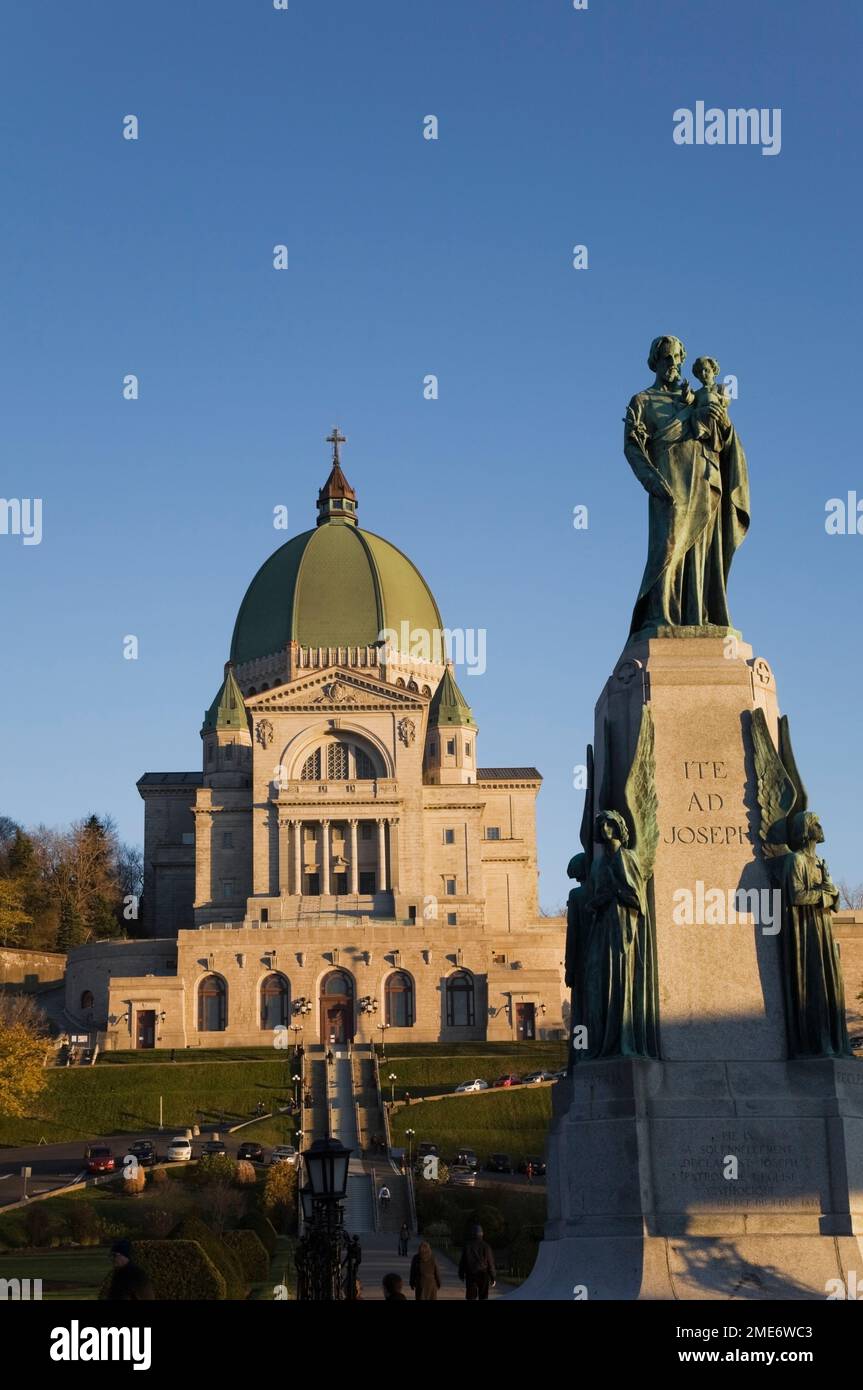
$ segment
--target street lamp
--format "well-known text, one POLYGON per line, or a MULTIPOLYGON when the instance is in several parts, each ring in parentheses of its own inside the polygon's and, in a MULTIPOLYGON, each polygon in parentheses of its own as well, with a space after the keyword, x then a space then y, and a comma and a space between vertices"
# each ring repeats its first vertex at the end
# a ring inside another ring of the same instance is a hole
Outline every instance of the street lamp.
POLYGON ((381 1056, 383 1061, 386 1061, 385 1046, 385 1032, 389 1025, 388 1023, 383 1022, 376 1026, 380 1029, 382 1036, 381 1040, 382 1052, 381 1056))
POLYGON ((408 1141, 409 1154, 408 1161, 408 1168, 412 1168, 412 1146, 416 1131, 411 1128, 407 1128, 405 1134, 408 1141))
POLYGON ((299 1073, 295 1073, 292 1078, 295 1089, 295 1104, 298 1110, 299 1108, 300 1099, 299 1094, 299 1089, 302 1079, 299 1073))
POLYGON ((295 1256, 298 1275, 297 1297, 300 1301, 337 1301, 356 1298, 356 1276, 361 1257, 359 1241, 344 1230, 342 1203, 346 1195, 351 1151, 334 1138, 329 1137, 315 1141, 302 1157, 308 1180, 300 1194, 306 1229, 295 1256))
POLYGON ((394 1086, 397 1079, 397 1074, 391 1072, 388 1078, 391 1084, 391 1102, 394 1106, 394 1086))

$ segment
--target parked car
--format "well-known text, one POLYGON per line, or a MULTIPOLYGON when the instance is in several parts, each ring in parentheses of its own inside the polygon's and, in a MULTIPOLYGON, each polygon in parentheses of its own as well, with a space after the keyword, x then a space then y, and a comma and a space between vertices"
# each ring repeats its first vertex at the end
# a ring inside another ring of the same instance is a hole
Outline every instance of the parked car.
POLYGON ((454 1165, 449 1168, 448 1183, 454 1185, 460 1185, 475 1186, 477 1179, 476 1173, 472 1168, 462 1165, 454 1165))
POLYGON ((521 1078, 513 1074, 507 1074, 498 1078, 494 1083, 494 1088, 509 1087, 515 1085, 521 1084, 521 1078))
POLYGON ((555 1080, 565 1080, 567 1076, 567 1069, 568 1068, 564 1067, 554 1073, 553 1076, 555 1080))
POLYGON ((261 1144, 256 1142, 246 1141, 239 1146, 237 1156, 239 1160, 245 1160, 257 1163, 264 1163, 264 1150, 261 1144))
POLYGON ((454 1088, 456 1093, 462 1093, 477 1092, 485 1090, 489 1088, 488 1082, 482 1079, 477 1078, 460 1084, 454 1088))
POLYGON ((526 1075, 523 1079, 523 1084, 536 1084, 553 1081, 555 1078, 556 1074, 550 1071, 544 1070, 539 1070, 526 1075))
POLYGON ((168 1161, 189 1161, 192 1157, 192 1148, 191 1141, 183 1136, 178 1136, 172 1139, 168 1147, 167 1155, 168 1161))
POLYGON ((85 1152, 84 1159, 87 1172, 91 1174, 102 1174, 114 1171, 116 1166, 115 1158, 111 1149, 105 1146, 88 1146, 85 1152))
POLYGON ((139 1165, 145 1167, 154 1165, 158 1160, 157 1154, 155 1146, 151 1141, 143 1140, 136 1141, 130 1145, 127 1151, 135 1157, 139 1165))
POLYGON ((293 1165, 297 1164, 298 1156, 297 1151, 295 1147, 291 1145, 279 1145, 272 1150, 270 1161, 270 1165, 286 1162, 293 1165))
POLYGON ((529 1163, 531 1165, 533 1176, 542 1177, 546 1175, 546 1163, 542 1158, 535 1156, 526 1156, 519 1162, 517 1172, 526 1175, 529 1163))
POLYGON ((490 1172, 510 1174, 512 1171, 512 1161, 510 1156, 504 1153, 494 1153, 490 1155, 486 1164, 486 1170, 490 1172))
POLYGON ((222 1155, 227 1154, 227 1149, 225 1143, 219 1140, 211 1140, 203 1143, 201 1147, 201 1156, 222 1155))
POLYGON ((453 1160, 453 1165, 460 1167, 466 1167, 474 1171, 478 1170, 479 1164, 476 1153, 472 1149, 462 1148, 457 1151, 453 1160))

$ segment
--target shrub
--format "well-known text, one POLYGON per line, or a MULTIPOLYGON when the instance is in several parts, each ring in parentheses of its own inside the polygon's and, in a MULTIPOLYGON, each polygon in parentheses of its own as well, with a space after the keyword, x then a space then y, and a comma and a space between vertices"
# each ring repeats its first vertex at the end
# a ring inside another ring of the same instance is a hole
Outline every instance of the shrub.
POLYGON ((240 1229, 253 1231, 262 1243, 270 1258, 274 1257, 277 1247, 278 1237, 275 1228, 267 1216, 260 1212, 252 1212, 243 1217, 239 1224, 240 1229))
POLYGON ((452 1228, 447 1222, 440 1220, 429 1222, 424 1226, 422 1234, 425 1237, 449 1243, 452 1238, 452 1228))
POLYGON ((194 1171, 193 1181, 198 1185, 205 1186, 219 1182, 231 1184, 234 1180, 237 1166, 237 1162, 226 1154, 211 1154, 203 1156, 199 1161, 194 1171))
POLYGON ((163 1186, 169 1182, 168 1174, 164 1167, 154 1167, 149 1170, 149 1181, 152 1186, 163 1186))
POLYGON ((143 1193, 146 1185, 146 1170, 142 1167, 138 1167, 135 1171, 131 1172, 123 1177, 123 1195, 139 1195, 143 1193))
POLYGON ((267 1278, 269 1272, 270 1258, 267 1251, 259 1238, 252 1229, 238 1229, 224 1233, 223 1241, 239 1260, 247 1279, 253 1283, 261 1282, 267 1278))
POLYGON ((91 1203, 82 1201, 71 1205, 68 1214, 67 1219, 72 1239, 75 1243, 81 1246, 91 1246, 98 1245, 102 1238, 102 1224, 94 1207, 91 1203))
POLYGON ((244 1300, 248 1292, 248 1283, 240 1263, 233 1251, 198 1217, 191 1215, 183 1218, 173 1233, 172 1241, 196 1241, 224 1278, 226 1286, 226 1297, 231 1300, 244 1300))
POLYGON ((477 1222, 483 1229, 484 1238, 492 1247, 497 1248, 504 1242, 506 1231, 506 1225, 503 1215, 497 1207, 486 1204, 480 1207, 475 1216, 469 1216, 465 1224, 465 1237, 469 1232, 472 1222, 477 1222))
POLYGON ((52 1237, 57 1235, 57 1223, 54 1217, 47 1209, 45 1203, 37 1202, 27 1208, 24 1217, 24 1228, 28 1242, 32 1247, 43 1248, 50 1246, 52 1237))
POLYGON ((256 1181, 256 1171, 253 1164, 246 1160, 239 1160, 236 1165, 235 1182, 237 1186, 243 1186, 254 1185, 256 1181))
POLYGON ((200 1192, 198 1213, 201 1219, 218 1234, 222 1234, 226 1229, 237 1225, 246 1207, 246 1198, 243 1192, 224 1182, 219 1182, 207 1186, 200 1192))
POLYGON ((297 1172, 295 1166, 284 1161, 270 1167, 267 1174, 262 1201, 263 1210, 277 1230, 285 1234, 292 1233, 296 1227, 297 1172))
POLYGON ((198 1242, 182 1239, 166 1240, 136 1240, 132 1247, 132 1260, 149 1275, 157 1301, 185 1300, 224 1300, 227 1296, 227 1286, 225 1278, 198 1242))
POLYGON ((142 1226, 142 1233, 145 1238, 153 1240, 163 1240, 167 1239, 176 1223, 175 1214, 162 1208, 149 1208, 142 1226))

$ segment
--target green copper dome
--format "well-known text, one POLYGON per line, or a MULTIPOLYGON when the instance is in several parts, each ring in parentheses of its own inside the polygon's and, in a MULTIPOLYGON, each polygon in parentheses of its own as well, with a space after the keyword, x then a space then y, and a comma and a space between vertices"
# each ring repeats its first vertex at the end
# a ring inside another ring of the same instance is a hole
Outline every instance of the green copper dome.
POLYGON ((376 642, 384 629, 394 630, 398 638, 404 621, 413 629, 431 633, 444 627, 436 602, 420 572, 402 552, 383 538, 359 528, 354 517, 334 515, 342 500, 346 481, 338 469, 338 487, 333 486, 338 460, 318 500, 319 519, 317 527, 294 537, 269 557, 250 584, 237 616, 231 647, 231 661, 237 665, 278 652, 293 640, 303 647, 366 646, 376 642))

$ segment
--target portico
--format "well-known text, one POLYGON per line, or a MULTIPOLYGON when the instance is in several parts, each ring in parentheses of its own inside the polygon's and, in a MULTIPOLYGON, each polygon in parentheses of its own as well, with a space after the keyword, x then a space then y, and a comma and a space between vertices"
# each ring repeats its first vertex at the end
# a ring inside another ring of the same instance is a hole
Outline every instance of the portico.
POLYGON ((377 815, 340 817, 298 814, 279 818, 279 889, 282 896, 313 896, 366 895, 395 891, 398 887, 398 817, 377 815))

